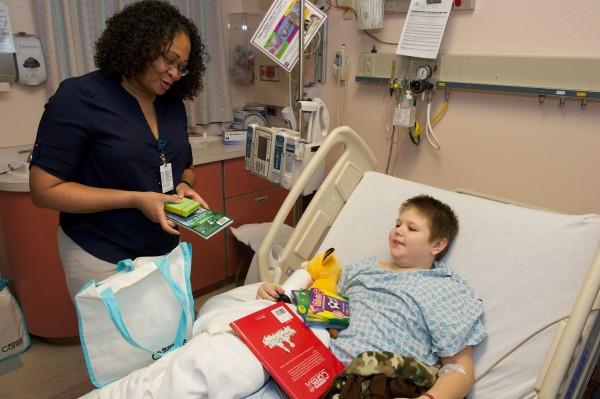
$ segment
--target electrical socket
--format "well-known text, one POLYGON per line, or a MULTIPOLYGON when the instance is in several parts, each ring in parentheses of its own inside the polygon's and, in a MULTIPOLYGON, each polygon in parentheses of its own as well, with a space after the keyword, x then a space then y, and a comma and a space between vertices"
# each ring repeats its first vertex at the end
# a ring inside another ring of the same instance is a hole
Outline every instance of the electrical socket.
POLYGON ((372 54, 365 54, 364 59, 364 66, 363 64, 364 71, 364 75, 367 76, 372 76, 374 75, 375 65, 375 54, 371 53, 372 54))

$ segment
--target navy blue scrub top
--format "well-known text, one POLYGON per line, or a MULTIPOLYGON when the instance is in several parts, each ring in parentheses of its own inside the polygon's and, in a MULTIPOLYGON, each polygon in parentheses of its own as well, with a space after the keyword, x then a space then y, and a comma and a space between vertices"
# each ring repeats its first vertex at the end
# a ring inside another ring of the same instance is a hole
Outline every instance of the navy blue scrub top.
MULTIPOLYGON (((162 163, 155 138, 136 99, 123 88, 120 82, 106 78, 101 71, 95 71, 79 77, 65 79, 47 103, 38 130, 31 163, 64 181, 71 181, 94 187, 136 191, 153 191, 162 193, 159 167, 162 163)), ((86 214, 60 213, 60 224, 67 235, 82 248, 94 256, 112 263, 141 256, 154 256, 166 254, 178 245, 179 237, 163 231, 160 225, 149 220, 137 209, 118 209, 86 214)), ((167 162, 171 163, 175 188, 180 181, 184 170, 192 166, 192 155, 187 133, 187 119, 183 102, 169 103, 159 96, 155 101, 155 106, 160 138, 166 142, 164 150, 167 162)))

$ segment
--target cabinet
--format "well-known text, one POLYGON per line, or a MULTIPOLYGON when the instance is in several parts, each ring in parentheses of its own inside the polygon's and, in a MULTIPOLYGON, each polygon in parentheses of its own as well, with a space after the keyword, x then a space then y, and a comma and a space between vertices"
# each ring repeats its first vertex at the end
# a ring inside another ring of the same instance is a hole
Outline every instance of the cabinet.
MULTIPOLYGON (((207 240, 185 229, 180 228, 182 241, 191 243, 192 247, 191 287, 193 292, 222 281, 226 278, 225 229, 211 237, 207 240)), ((195 182, 194 189, 208 204, 210 208, 224 214, 223 199, 222 161, 194 166, 195 182)))
MULTIPOLYGON (((287 195, 288 191, 265 180, 255 176, 245 170, 245 163, 244 158, 237 158, 224 161, 225 202, 226 214, 233 219, 232 227, 237 227, 246 224, 272 222, 287 195)), ((227 235, 227 277, 235 276, 242 256, 239 244, 228 228, 227 235)), ((288 215, 286 223, 292 225, 292 215, 288 215)))
MULTIPOLYGON (((0 275, 4 278, 11 280, 10 287, 22 308, 30 334, 47 338, 61 338, 78 336, 78 329, 76 311, 68 293, 57 245, 58 212, 33 206, 29 192, 0 191, 0 275)), ((234 226, 272 221, 288 192, 244 171, 244 157, 196 165, 194 169, 196 179, 194 188, 206 201, 211 208, 232 217, 234 226)), ((223 282, 229 277, 235 276, 240 258, 239 246, 228 227, 208 240, 181 228, 181 240, 192 244, 191 286, 194 293, 215 284, 223 282)))
POLYGON ((2 257, 0 261, 0 272, 3 278, 11 280, 11 289, 22 309, 27 327, 31 334, 48 338, 57 338, 72 337, 78 335, 77 317, 74 305, 68 293, 57 244, 58 212, 34 207, 29 192, 12 192, 0 191, 0 241, 2 257))

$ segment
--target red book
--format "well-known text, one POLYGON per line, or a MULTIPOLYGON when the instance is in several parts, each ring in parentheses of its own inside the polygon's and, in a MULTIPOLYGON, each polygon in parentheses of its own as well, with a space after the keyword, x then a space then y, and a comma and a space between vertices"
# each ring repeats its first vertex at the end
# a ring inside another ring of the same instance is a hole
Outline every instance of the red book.
POLYGON ((230 323, 231 327, 250 349, 290 398, 295 399, 308 399, 319 398, 331 384, 335 376, 343 370, 344 366, 333 354, 290 308, 281 301, 268 307, 241 318, 230 323))

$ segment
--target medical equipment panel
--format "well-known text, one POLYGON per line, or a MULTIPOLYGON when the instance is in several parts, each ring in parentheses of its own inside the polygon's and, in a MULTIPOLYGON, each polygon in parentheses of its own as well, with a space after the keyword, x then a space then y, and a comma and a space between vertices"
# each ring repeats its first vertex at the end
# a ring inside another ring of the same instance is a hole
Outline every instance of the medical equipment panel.
POLYGON ((428 59, 402 56, 395 53, 381 52, 364 52, 359 55, 358 66, 358 71, 355 80, 356 82, 385 83, 395 79, 399 80, 406 79, 412 81, 437 81, 440 71, 440 57, 437 59, 428 59))
POLYGON ((281 180, 281 168, 283 160, 285 145, 288 138, 297 137, 300 133, 284 128, 268 128, 253 124, 247 128, 246 145, 246 169, 251 171, 253 174, 272 181, 276 184, 279 184, 281 180))
POLYGON ((254 147, 253 156, 252 172, 268 180, 270 176, 270 166, 273 149, 272 143, 274 145, 273 135, 268 131, 263 131, 262 129, 258 129, 256 125, 253 125, 254 131, 253 143, 256 143, 254 147))
POLYGON ((277 184, 281 184, 281 169, 286 139, 285 138, 284 134, 277 134, 275 138, 274 157, 273 162, 272 179, 273 183, 277 184))
MULTIPOLYGON (((246 141, 246 152, 245 161, 246 169, 255 175, 271 181, 274 185, 279 185, 286 189, 290 190, 302 171, 305 165, 309 161, 320 146, 320 142, 308 142, 300 137, 299 132, 284 128, 268 128, 252 124, 247 130, 246 141)), ((325 173, 324 163, 314 175, 304 191, 304 195, 310 194, 316 190, 322 181, 325 173)))
POLYGON ((570 97, 580 99, 600 99, 600 78, 597 73, 600 66, 600 57, 542 56, 498 55, 482 55, 444 54, 439 57, 441 72, 437 83, 438 87, 448 89, 460 89, 492 91, 538 95, 541 104, 546 96, 570 97))

